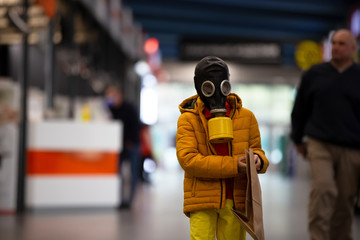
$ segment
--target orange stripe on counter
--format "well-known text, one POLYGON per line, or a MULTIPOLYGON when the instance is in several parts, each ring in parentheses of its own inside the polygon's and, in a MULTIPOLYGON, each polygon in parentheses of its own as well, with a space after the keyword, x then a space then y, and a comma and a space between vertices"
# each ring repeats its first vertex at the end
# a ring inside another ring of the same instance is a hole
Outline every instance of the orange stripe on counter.
POLYGON ((52 174, 56 175, 59 174, 117 174, 118 158, 118 153, 114 152, 86 151, 49 151, 29 150, 27 154, 27 175, 52 174))

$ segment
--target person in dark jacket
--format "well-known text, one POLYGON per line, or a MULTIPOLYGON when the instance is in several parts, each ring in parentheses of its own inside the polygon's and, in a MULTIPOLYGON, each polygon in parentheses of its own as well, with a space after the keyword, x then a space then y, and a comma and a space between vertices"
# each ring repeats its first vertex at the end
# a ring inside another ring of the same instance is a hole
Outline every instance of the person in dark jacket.
POLYGON ((312 178, 308 217, 311 239, 316 240, 340 239, 345 240, 351 239, 351 229, 354 212, 354 201, 359 188, 360 176, 360 66, 353 61, 353 55, 356 49, 356 41, 352 33, 344 28, 335 32, 332 37, 332 59, 328 62, 313 66, 303 74, 291 116, 292 129, 291 137, 296 146, 298 152, 310 162, 312 178))
POLYGON ((127 186, 124 185, 124 177, 122 180, 122 199, 120 208, 127 208, 131 207, 135 194, 136 188, 139 178, 140 149, 140 125, 139 114, 136 107, 130 102, 125 100, 122 93, 121 89, 116 86, 109 86, 106 90, 105 95, 108 106, 114 120, 120 120, 123 124, 123 148, 120 157, 120 164, 119 164, 121 176, 125 175, 123 171, 123 161, 130 161, 131 169, 131 180, 130 193, 128 197, 124 190, 127 186))

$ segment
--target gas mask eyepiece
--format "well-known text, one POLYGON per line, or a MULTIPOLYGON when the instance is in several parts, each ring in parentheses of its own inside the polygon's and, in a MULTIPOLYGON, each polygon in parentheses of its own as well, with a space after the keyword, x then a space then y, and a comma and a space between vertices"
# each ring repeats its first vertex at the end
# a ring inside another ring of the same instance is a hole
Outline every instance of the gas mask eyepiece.
POLYGON ((209 80, 207 80, 203 82, 201 86, 201 91, 205 97, 210 97, 214 95, 215 91, 215 85, 209 80))
POLYGON ((228 96, 230 94, 231 90, 231 85, 229 80, 223 80, 220 85, 220 88, 221 92, 224 96, 228 96))

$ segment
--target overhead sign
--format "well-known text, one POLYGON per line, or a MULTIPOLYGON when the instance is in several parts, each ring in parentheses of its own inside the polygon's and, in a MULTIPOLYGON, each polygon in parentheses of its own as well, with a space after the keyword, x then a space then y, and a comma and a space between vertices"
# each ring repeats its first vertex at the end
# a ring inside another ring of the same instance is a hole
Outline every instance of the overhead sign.
POLYGON ((275 42, 246 42, 224 43, 204 43, 198 42, 194 43, 184 42, 182 45, 182 49, 181 53, 183 59, 193 60, 197 60, 203 57, 207 56, 212 55, 229 60, 234 60, 239 61, 245 63, 254 63, 258 64, 265 63, 281 63, 282 53, 280 44, 275 42))

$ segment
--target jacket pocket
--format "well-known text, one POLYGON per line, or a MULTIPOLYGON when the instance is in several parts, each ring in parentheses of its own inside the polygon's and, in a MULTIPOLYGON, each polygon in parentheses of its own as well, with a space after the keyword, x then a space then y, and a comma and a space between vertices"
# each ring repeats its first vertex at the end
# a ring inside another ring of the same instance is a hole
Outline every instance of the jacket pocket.
POLYGON ((193 198, 195 196, 196 186, 197 181, 196 177, 193 177, 192 190, 192 194, 191 194, 193 198))

